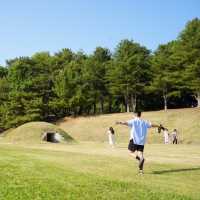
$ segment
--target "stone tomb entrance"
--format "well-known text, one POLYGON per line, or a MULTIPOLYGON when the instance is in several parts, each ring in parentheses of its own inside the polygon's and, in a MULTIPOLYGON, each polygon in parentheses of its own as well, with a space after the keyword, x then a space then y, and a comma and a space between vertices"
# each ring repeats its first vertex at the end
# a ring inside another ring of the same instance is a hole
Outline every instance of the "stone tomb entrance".
POLYGON ((53 143, 57 143, 61 142, 63 138, 61 134, 56 132, 50 131, 46 132, 43 134, 43 140, 49 142, 53 143))

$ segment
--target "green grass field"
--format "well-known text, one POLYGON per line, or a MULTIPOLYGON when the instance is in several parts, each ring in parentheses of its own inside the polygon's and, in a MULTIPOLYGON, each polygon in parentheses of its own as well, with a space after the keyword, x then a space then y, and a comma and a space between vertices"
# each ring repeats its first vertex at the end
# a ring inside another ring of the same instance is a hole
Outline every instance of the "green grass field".
POLYGON ((133 199, 144 200, 165 200, 173 199, 179 200, 200 199, 200 147, 193 145, 180 145, 176 146, 170 145, 147 145, 145 150, 146 152, 145 175, 138 175, 136 161, 128 155, 125 143, 118 144, 116 148, 112 149, 105 143, 82 142, 78 144, 53 144, 23 145, 1 144, 0 153, 0 186, 0 199, 5 200, 33 199, 35 200, 46 199, 51 200, 58 199, 56 200, 99 199, 117 199, 121 200, 125 199, 135 200, 133 199))
POLYGON ((120 120, 128 120, 133 116, 129 113, 113 114, 91 117, 66 118, 57 123, 57 126, 41 123, 29 123, 16 129, 8 131, 0 137, 0 200, 99 200, 188 200, 200 200, 200 114, 199 109, 179 109, 175 110, 152 112, 148 112, 144 113, 144 118, 149 119, 155 123, 162 123, 170 129, 177 128, 180 133, 181 144, 175 145, 170 144, 166 145, 162 144, 162 134, 156 133, 155 129, 151 129, 145 149, 145 162, 144 175, 138 175, 137 162, 128 153, 127 146, 129 135, 129 128, 115 125, 115 121, 120 120), (74 138, 76 142, 69 142, 58 144, 48 143, 41 140, 41 133, 45 130, 54 129, 61 132, 60 128, 65 130, 66 138, 68 138, 68 134, 74 138), (117 143, 115 148, 109 147, 107 140, 108 140, 106 131, 109 126, 114 126, 116 133, 116 139, 117 143))

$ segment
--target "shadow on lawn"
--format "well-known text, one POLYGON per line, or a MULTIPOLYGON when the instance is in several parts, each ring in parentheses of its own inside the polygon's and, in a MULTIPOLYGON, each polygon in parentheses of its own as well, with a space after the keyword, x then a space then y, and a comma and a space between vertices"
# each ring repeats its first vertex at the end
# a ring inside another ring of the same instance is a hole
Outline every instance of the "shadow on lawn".
POLYGON ((159 174, 172 173, 181 172, 192 171, 196 171, 200 170, 200 167, 197 167, 193 168, 185 168, 177 169, 165 170, 157 171, 153 171, 153 174, 159 174))

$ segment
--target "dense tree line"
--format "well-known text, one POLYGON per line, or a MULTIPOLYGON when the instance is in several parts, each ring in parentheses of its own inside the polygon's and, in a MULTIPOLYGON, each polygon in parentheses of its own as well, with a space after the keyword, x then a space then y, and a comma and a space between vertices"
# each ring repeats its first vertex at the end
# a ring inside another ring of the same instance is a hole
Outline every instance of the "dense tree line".
POLYGON ((5 67, 0 67, 0 129, 2 130, 22 124, 29 121, 57 119, 67 115, 87 115, 103 113, 134 111, 135 109, 146 110, 151 110, 183 107, 200 106, 200 20, 196 18, 187 23, 185 28, 179 35, 176 40, 160 45, 155 52, 151 52, 145 47, 131 40, 122 40, 117 46, 112 54, 108 48, 97 47, 91 55, 88 55, 83 52, 74 52, 69 49, 63 49, 51 56, 48 52, 41 52, 37 53, 31 57, 21 57, 9 60, 5 67))

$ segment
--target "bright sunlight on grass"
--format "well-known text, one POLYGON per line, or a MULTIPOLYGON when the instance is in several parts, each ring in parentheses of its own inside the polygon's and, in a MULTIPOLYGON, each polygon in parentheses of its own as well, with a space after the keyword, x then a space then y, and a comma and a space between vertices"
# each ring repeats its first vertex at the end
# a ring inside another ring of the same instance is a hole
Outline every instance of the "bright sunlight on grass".
POLYGON ((170 148, 163 145, 147 145, 147 159, 145 169, 145 174, 142 176, 138 175, 135 161, 127 155, 126 144, 121 144, 114 149, 110 149, 107 145, 98 143, 82 143, 78 144, 72 144, 67 146, 56 144, 47 144, 45 147, 44 144, 33 146, 1 145, 0 156, 1 161, 0 164, 1 171, 0 172, 0 199, 12 200, 27 199, 69 200, 105 199, 108 200, 112 199, 149 200, 165 200, 174 199, 179 200, 199 199, 200 195, 199 189, 200 183, 200 155, 199 157, 200 148, 197 146, 179 145, 176 152, 174 147, 170 148), (188 155, 183 153, 188 151, 188 155))

